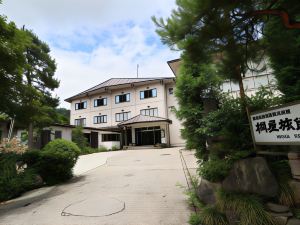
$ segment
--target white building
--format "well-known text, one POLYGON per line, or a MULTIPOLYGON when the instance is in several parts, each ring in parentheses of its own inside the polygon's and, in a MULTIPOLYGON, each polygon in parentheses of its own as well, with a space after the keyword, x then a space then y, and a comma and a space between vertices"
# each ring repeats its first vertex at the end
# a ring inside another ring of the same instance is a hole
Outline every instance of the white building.
POLYGON ((71 109, 70 122, 71 126, 81 125, 90 129, 91 133, 85 128, 86 135, 90 142, 92 147, 105 146, 109 148, 113 145, 117 145, 119 147, 153 145, 180 146, 184 145, 184 141, 181 137, 180 132, 181 126, 173 111, 177 106, 177 102, 174 95, 175 81, 175 77, 157 77, 155 78, 116 78, 110 79, 85 91, 66 99, 67 102, 71 103, 71 109))

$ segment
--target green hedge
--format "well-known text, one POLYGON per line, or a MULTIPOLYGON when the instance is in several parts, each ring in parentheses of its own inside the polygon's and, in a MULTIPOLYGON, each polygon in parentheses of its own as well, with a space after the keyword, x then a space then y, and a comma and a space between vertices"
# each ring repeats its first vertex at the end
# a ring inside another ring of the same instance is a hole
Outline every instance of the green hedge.
POLYGON ((38 176, 35 170, 30 168, 24 170, 24 172, 17 173, 16 167, 16 163, 21 161, 22 159, 21 155, 18 155, 14 153, 0 153, 0 202, 3 201, 8 200, 12 198, 17 197, 24 192, 42 186, 38 181, 38 176))
POLYGON ((47 144, 42 150, 30 150, 21 155, 13 153, 0 153, 0 201, 4 201, 18 196, 24 192, 28 191, 46 184, 50 185, 65 181, 72 177, 72 170, 77 160, 80 153, 80 150, 75 143, 61 139, 57 139, 47 144), (27 168, 22 172, 17 173, 16 165, 19 161, 27 164, 27 168), (44 183, 40 182, 39 176, 43 179, 44 183))
POLYGON ((36 150, 30 151, 24 154, 23 159, 29 166, 34 168, 47 184, 54 184, 62 182, 67 180, 71 178, 73 174, 72 175, 72 170, 77 160, 80 153, 80 150, 75 143, 61 139, 57 139, 50 142, 40 151, 36 150))

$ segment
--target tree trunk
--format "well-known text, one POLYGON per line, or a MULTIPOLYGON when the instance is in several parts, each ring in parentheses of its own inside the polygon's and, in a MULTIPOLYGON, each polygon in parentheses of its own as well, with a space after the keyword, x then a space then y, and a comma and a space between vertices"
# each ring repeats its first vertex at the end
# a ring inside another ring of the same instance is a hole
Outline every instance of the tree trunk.
POLYGON ((29 125, 28 130, 28 148, 31 149, 33 148, 33 124, 32 121, 29 125))
MULTIPOLYGON (((242 103, 242 109, 245 108, 248 120, 250 127, 251 130, 252 128, 251 119, 250 115, 250 111, 247 103, 245 91, 243 83, 243 80, 240 68, 240 66, 237 66, 237 73, 239 85, 240 95, 242 103)), ((251 131, 253 146, 255 150, 256 148, 256 144, 253 136, 251 131)))

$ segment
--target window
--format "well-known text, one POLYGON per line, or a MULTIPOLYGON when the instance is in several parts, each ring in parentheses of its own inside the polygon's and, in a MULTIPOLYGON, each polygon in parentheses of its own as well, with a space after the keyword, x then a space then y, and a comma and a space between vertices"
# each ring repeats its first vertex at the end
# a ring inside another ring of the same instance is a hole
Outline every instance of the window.
POLYGON ((94 99, 94 107, 104 106, 107 105, 107 98, 102 98, 98 99, 94 99))
POLYGON ((116 104, 124 102, 130 102, 130 93, 126 93, 128 94, 124 94, 115 96, 115 102, 116 104))
POLYGON ((130 119, 130 117, 131 113, 129 112, 123 112, 121 113, 116 113, 116 122, 126 121, 126 120, 130 119))
POLYGON ((158 108, 150 108, 148 109, 142 109, 140 112, 141 115, 152 116, 158 116, 158 108))
POLYGON ((87 101, 83 101, 85 102, 76 103, 75 106, 75 110, 87 109, 85 108, 87 108, 87 101))
POLYGON ((100 116, 94 116, 94 124, 107 123, 107 115, 102 115, 100 116))
POLYGON ((144 99, 148 98, 157 97, 157 90, 156 88, 154 89, 147 90, 143 91, 140 91, 140 99, 144 99))
POLYGON ((75 124, 74 122, 75 126, 85 126, 86 124, 86 118, 82 118, 80 119, 75 119, 75 124))
POLYGON ((102 134, 102 142, 118 141, 120 141, 120 135, 118 134, 102 134))
POLYGON ((173 88, 169 88, 168 91, 170 95, 173 95, 174 91, 173 88))
POLYGON ((59 130, 55 131, 55 139, 61 139, 62 137, 62 131, 57 131, 59 130))

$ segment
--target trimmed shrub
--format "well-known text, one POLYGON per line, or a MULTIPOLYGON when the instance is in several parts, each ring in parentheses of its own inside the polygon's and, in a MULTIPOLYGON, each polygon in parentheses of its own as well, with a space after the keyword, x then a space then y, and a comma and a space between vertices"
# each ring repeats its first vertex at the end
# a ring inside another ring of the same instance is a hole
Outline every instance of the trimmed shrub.
POLYGON ((24 169, 24 171, 17 171, 16 166, 17 162, 20 162, 21 156, 14 153, 5 153, 7 154, 2 153, 0 156, 0 201, 8 200, 12 198, 17 197, 26 191, 29 191, 42 185, 37 181, 38 177, 35 169, 24 169))
MULTIPOLYGON (((77 160, 80 153, 80 150, 76 144, 72 142, 61 139, 57 139, 48 143, 40 153, 38 162, 35 162, 33 166, 41 176, 47 184, 54 184, 65 181, 71 178, 73 174, 72 170, 77 160)), ((36 153, 30 153, 35 156, 36 153)))

